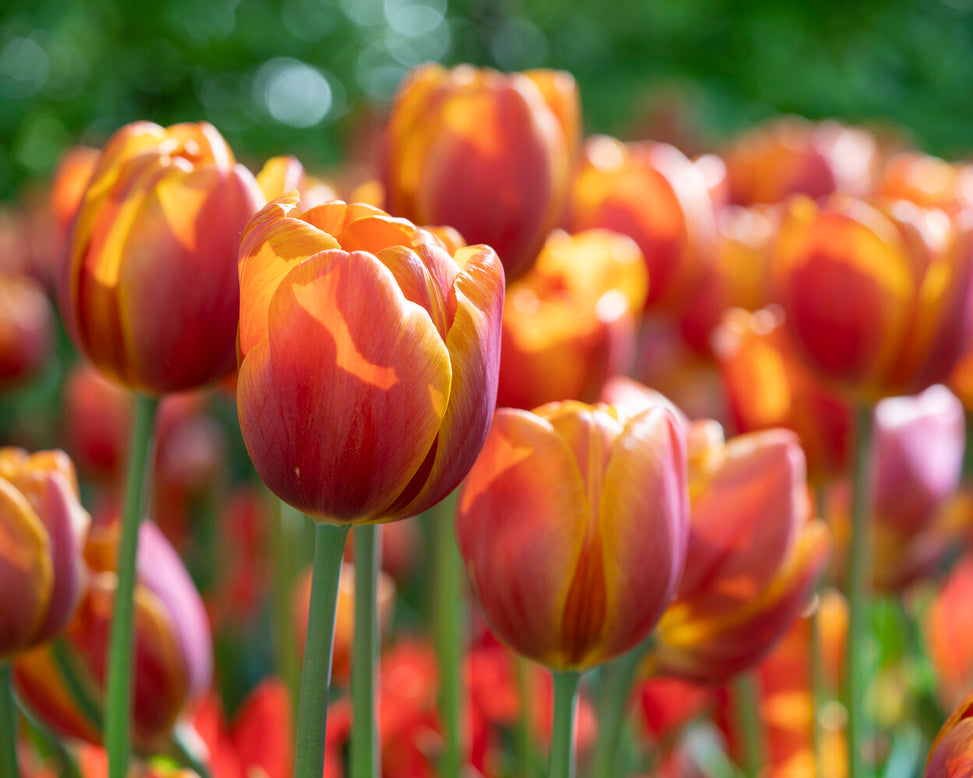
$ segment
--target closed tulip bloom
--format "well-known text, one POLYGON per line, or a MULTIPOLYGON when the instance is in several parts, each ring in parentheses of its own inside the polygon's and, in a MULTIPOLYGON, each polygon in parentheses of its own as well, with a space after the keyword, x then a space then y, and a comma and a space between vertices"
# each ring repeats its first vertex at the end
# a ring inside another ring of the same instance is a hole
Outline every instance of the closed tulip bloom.
POLYGON ((568 228, 575 232, 596 228, 603 228, 626 234, 635 240, 644 255, 650 285, 645 309, 679 312, 686 305, 712 262, 715 236, 714 209, 704 173, 672 145, 651 142, 625 143, 606 136, 597 136, 588 140, 582 165, 572 187, 568 228))
POLYGON ((613 373, 626 371, 634 360, 636 319, 641 313, 647 287, 647 276, 639 248, 629 237, 605 230, 591 230, 574 235, 553 231, 531 271, 509 287, 503 318, 502 352, 497 405, 527 409, 564 398, 590 402, 596 400, 604 382, 613 373))
POLYGON ((964 698, 944 723, 932 744, 925 767, 923 778, 969 778, 973 773, 973 707, 973 692, 964 698))
POLYGON ((270 158, 255 177, 266 200, 272 200, 294 190, 299 192, 303 204, 308 207, 336 199, 335 189, 326 182, 308 174, 300 161, 295 156, 286 155, 270 158))
POLYGON ((775 119, 742 135, 723 153, 731 202, 744 205, 759 203, 772 204, 781 202, 794 195, 801 194, 821 199, 838 191, 862 197, 869 195, 872 189, 878 161, 878 150, 875 138, 868 131, 830 121, 816 124, 799 118, 787 116, 775 119))
POLYGON ((514 650, 555 670, 584 670, 626 652, 644 640, 673 596, 682 570, 687 534, 688 507, 684 435, 675 415, 663 402, 633 413, 611 406, 565 402, 548 404, 531 412, 500 408, 482 452, 462 488, 456 522, 459 547, 484 614, 493 632, 514 650))
POLYGON ((412 71, 396 95, 382 150, 386 205, 390 213, 424 224, 447 224, 457 229, 469 243, 486 243, 497 251, 510 281, 530 268, 549 231, 562 220, 575 149, 580 133, 580 105, 576 83, 569 73, 542 70, 507 74, 465 65, 449 70, 430 63, 412 71))
POLYGON ((0 273, 0 389, 34 378, 43 368, 51 352, 54 329, 54 312, 43 286, 28 275, 0 273))
POLYGON ((233 369, 239 305, 236 275, 237 246, 243 226, 264 201, 254 177, 242 166, 234 163, 233 153, 211 124, 180 124, 165 128, 145 121, 124 126, 110 139, 96 165, 75 219, 62 281, 62 306, 67 326, 80 349, 106 375, 129 388, 153 394, 189 389, 224 376, 233 369))
POLYGON ((77 606, 84 582, 84 568, 81 552, 91 518, 80 504, 77 481, 72 463, 62 451, 48 451, 31 454, 16 448, 0 448, 0 642, 0 660, 5 660, 50 639, 64 628, 77 606))
MULTIPOLYGON (((153 523, 142 524, 138 548, 135 614, 133 738, 136 747, 147 752, 160 748, 180 713, 209 689, 212 675, 212 649, 209 625, 201 599, 175 551, 153 523)), ((91 574, 89 587, 65 633, 82 686, 97 706, 103 703, 106 656, 117 578, 114 570, 117 554, 118 524, 93 526, 84 553, 91 574)), ((69 692, 50 648, 42 647, 21 656, 14 667, 17 692, 36 715, 57 733, 100 744, 102 734, 69 692)))
POLYGON ((718 364, 735 429, 742 433, 781 427, 796 431, 806 457, 809 478, 818 484, 846 473, 849 465, 854 426, 851 406, 843 397, 806 366, 786 333, 783 310, 778 306, 769 306, 752 313, 739 308, 727 310, 713 335, 713 351, 718 364))
POLYGON ((256 215, 245 230, 240 253, 241 312, 238 405, 242 434, 259 475, 279 497, 312 517, 340 523, 388 520, 416 515, 447 495, 467 473, 487 433, 495 404, 504 281, 497 253, 485 245, 460 248, 451 256, 435 235, 370 206, 335 201, 298 213, 296 193, 275 200, 256 215))
POLYGON ((794 433, 781 429, 738 436, 723 444, 716 426, 709 422, 706 435, 692 435, 696 445, 690 447, 690 535, 685 570, 676 599, 662 617, 648 661, 651 671, 698 682, 721 683, 754 664, 773 646, 805 606, 816 581, 827 560, 831 540, 823 523, 810 520, 804 457, 794 433))
POLYGON ((886 214, 861 201, 836 196, 820 207, 805 199, 794 200, 780 227, 773 268, 775 293, 786 311, 787 327, 805 359, 821 375, 868 401, 884 396, 910 394, 946 379, 958 359, 971 330, 973 259, 970 228, 938 211, 926 211, 901 200, 886 214))
POLYGON ((948 509, 960 486, 965 444, 965 416, 960 401, 945 387, 936 384, 917 396, 886 399, 877 404, 874 415, 875 529, 875 582, 881 589, 898 590, 917 578, 934 570, 951 546, 961 541, 961 534, 968 531, 969 518, 964 522, 957 521, 959 514, 948 509))

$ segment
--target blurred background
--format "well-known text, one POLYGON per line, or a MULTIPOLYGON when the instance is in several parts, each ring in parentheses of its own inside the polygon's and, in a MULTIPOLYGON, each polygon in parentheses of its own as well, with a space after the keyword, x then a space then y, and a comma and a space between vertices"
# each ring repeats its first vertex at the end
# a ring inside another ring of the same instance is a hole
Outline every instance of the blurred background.
POLYGON ((544 66, 570 70, 579 82, 587 132, 608 132, 622 137, 670 140, 689 154, 709 149, 747 126, 784 111, 815 118, 838 117, 907 138, 931 153, 957 160, 973 148, 973 0, 908 0, 796 3, 773 0, 615 0, 609 5, 581 0, 176 0, 164 3, 94 0, 33 0, 9 5, 0 20, 0 200, 12 199, 28 178, 49 176, 63 150, 77 141, 99 146, 120 125, 139 118, 162 123, 208 119, 225 135, 241 159, 255 167, 272 154, 295 153, 311 169, 322 173, 354 154, 368 154, 363 146, 407 69, 429 59, 452 65, 464 61, 510 70, 544 66))

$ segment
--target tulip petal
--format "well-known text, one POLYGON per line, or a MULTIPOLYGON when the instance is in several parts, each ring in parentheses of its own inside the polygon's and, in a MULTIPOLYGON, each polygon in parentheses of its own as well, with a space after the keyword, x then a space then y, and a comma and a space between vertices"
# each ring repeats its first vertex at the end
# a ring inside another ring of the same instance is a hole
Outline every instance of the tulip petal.
POLYGON ((0 589, 4 594, 4 606, 0 611, 0 658, 7 657, 18 650, 30 645, 43 620, 53 590, 53 572, 50 554, 50 541, 41 521, 25 496, 7 480, 0 478, 0 589))
POLYGON ((461 494, 456 521, 457 539, 486 618, 495 633, 517 651, 552 667, 565 667, 565 658, 560 639, 562 615, 584 539, 587 523, 584 485, 573 454, 547 421, 526 412, 500 408, 476 465, 470 472, 461 494))
POLYGON ((390 516, 415 516, 435 504, 454 489, 472 466, 489 431, 496 401, 496 390, 500 356, 500 323, 502 316, 504 281, 503 268, 495 252, 488 247, 475 246, 462 249, 456 254, 463 267, 453 284, 455 313, 446 340, 452 371, 450 398, 441 426, 429 472, 423 481, 407 488, 389 509, 390 516))
POLYGON ((606 609, 613 617, 608 621, 609 631, 598 644, 598 662, 632 649, 639 636, 646 635, 673 597, 685 562, 688 535, 689 513, 686 464, 686 444, 675 414, 661 406, 644 411, 628 421, 614 445, 605 473, 598 524, 604 558, 606 609))
POLYGON ((679 599, 692 601, 697 612, 719 614, 750 601, 767 587, 790 552, 796 534, 808 515, 804 458, 795 434, 787 430, 777 429, 734 437, 716 454, 716 461, 702 466, 711 471, 700 476, 699 494, 694 494, 686 570, 679 587, 679 599))
POLYGON ((380 513, 403 490, 422 463, 434 441, 450 396, 451 370, 446 347, 425 311, 404 298, 390 272, 370 253, 324 252, 300 264, 285 277, 271 303, 270 320, 274 322, 269 337, 247 355, 241 366, 238 387, 239 415, 244 438, 262 478, 278 496, 301 510, 326 519, 341 521, 384 518, 380 513), (313 479, 302 478, 302 472, 315 475, 313 479))

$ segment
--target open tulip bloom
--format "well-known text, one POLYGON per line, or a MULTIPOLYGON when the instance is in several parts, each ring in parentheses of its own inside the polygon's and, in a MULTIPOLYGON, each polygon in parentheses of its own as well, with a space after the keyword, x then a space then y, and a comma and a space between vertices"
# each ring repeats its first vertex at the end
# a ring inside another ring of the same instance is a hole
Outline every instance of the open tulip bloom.
MULTIPOLYGON (((348 527, 414 516, 441 500, 459 483, 475 460, 492 420, 496 396, 504 274, 496 253, 486 246, 461 247, 452 254, 435 234, 367 205, 334 201, 300 212, 296 192, 273 201, 250 220, 241 243, 239 269, 241 292, 238 406, 244 440, 259 475, 278 497, 317 520, 317 545, 298 729, 297 774, 320 775, 322 754, 316 753, 324 723, 328 680, 308 676, 314 665, 329 667, 340 554, 348 527), (323 692, 323 698, 311 699, 311 689, 323 692)), ((363 558, 374 543, 371 534, 356 533, 359 571, 376 567, 363 558)), ((367 657, 371 649, 356 627, 356 657, 367 657)), ((358 701, 367 706, 372 692, 364 691, 358 701)))

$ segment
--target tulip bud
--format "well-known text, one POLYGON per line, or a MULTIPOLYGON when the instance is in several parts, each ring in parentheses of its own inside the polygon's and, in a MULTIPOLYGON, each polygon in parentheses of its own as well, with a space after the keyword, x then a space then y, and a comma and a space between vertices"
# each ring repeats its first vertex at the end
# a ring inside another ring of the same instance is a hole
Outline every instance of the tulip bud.
POLYGON ((923 774, 924 778, 965 778, 973 773, 973 713, 973 692, 964 698, 944 723, 932 744, 923 774))
POLYGON ((244 441, 259 474, 276 495, 308 515, 335 522, 381 521, 416 515, 447 495, 467 473, 486 435, 495 403, 504 274, 495 252, 485 245, 460 248, 452 257, 433 234, 369 206, 335 201, 292 216, 298 201, 294 193, 274 201, 252 218, 243 236, 240 253, 241 314, 238 407, 244 441))
POLYGON ((587 142, 584 161, 573 185, 568 226, 572 233, 601 227, 625 234, 635 240, 642 252, 649 275, 649 290, 646 302, 646 309, 681 311, 704 275, 714 253, 715 224, 713 206, 703 173, 675 147, 660 143, 623 143, 607 136, 597 136, 587 142))
POLYGON ((90 521, 88 513, 81 507, 74 468, 67 456, 58 450, 30 454, 17 448, 0 448, 0 580, 0 589, 3 605, 0 609, 0 660, 5 660, 50 639, 63 629, 73 614, 79 599, 84 578, 81 549, 90 521))
POLYGON ((485 616, 493 632, 516 651, 554 669, 586 669, 626 652, 646 637, 675 591, 683 565, 688 520, 684 436, 673 412, 662 403, 633 414, 612 406, 568 402, 548 404, 532 412, 499 409, 486 444, 462 489, 456 521, 457 541, 485 616))
POLYGON ((51 304, 42 286, 27 275, 0 273, 0 388, 29 380, 41 371, 50 355, 53 338, 54 316, 51 304))
POLYGON ((233 369, 239 305, 236 277, 237 246, 243 225, 264 201, 252 174, 234 162, 233 154, 219 133, 209 124, 179 124, 166 129, 148 122, 137 122, 123 127, 110 139, 96 165, 74 222, 62 285, 62 308, 67 326, 80 349, 105 375, 130 388, 156 394, 192 388, 221 377, 233 369))
POLYGON ((503 333, 497 405, 525 409, 565 398, 591 402, 597 399, 603 383, 610 375, 627 370, 634 358, 635 322, 642 309, 647 287, 646 272, 638 246, 628 237, 605 230, 592 230, 570 236, 560 231, 552 232, 531 271, 508 288, 503 320, 503 333))
MULTIPOLYGON (((209 688, 212 672, 212 651, 210 630, 202 602, 178 556, 153 523, 142 524, 138 545, 137 582, 134 597, 135 613, 133 739, 138 748, 152 752, 170 732, 180 711, 209 688)), ((85 548, 85 558, 91 572, 91 583, 66 633, 81 684, 98 706, 103 700, 107 650, 117 578, 114 569, 119 539, 119 524, 93 527, 85 548)), ((99 743, 101 734, 95 722, 89 720, 68 691, 50 648, 40 648, 23 655, 14 666, 18 693, 43 722, 58 733, 99 743)))
POLYGON ((464 65, 448 71, 437 64, 415 68, 397 92, 382 151, 388 212, 420 223, 449 225, 456 228, 468 242, 489 244, 497 251, 510 281, 524 273, 531 266, 549 231, 561 222, 576 144, 580 134, 579 101, 575 80, 566 72, 542 71, 506 74, 464 65))
POLYGON ((804 457, 794 434, 783 429, 738 436, 725 444, 713 436, 714 426, 707 426, 708 434, 692 436, 697 442, 690 450, 690 535, 685 570, 676 599, 662 617, 648 661, 653 672, 699 682, 721 683, 755 663, 769 650, 803 608, 827 559, 831 540, 823 523, 810 520, 804 457))

